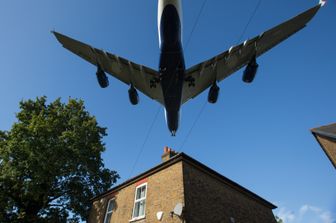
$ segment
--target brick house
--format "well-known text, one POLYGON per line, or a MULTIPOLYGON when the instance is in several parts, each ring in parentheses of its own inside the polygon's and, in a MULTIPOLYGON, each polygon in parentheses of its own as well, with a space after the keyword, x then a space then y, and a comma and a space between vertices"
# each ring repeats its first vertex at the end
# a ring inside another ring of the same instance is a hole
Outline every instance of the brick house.
POLYGON ((336 169, 336 123, 312 129, 311 131, 327 156, 334 166, 336 169))
POLYGON ((177 153, 166 146, 162 158, 162 163, 147 171, 131 179, 92 199, 92 205, 89 216, 89 223, 119 223, 136 222, 143 223, 156 222, 179 223, 183 222, 194 223, 203 223, 207 222, 216 223, 277 223, 271 209, 277 208, 274 205, 236 183, 232 181, 187 155, 183 153, 177 153), (179 203, 183 205, 182 214, 178 216, 172 213, 175 206, 179 203))

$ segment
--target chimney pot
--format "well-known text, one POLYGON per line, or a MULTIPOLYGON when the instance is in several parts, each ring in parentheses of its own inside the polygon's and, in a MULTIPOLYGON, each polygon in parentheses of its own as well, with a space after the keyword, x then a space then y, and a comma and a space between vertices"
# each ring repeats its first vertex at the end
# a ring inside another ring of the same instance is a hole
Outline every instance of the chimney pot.
POLYGON ((167 146, 164 147, 164 152, 162 156, 161 155, 162 161, 163 162, 167 161, 174 156, 177 155, 177 152, 167 146))

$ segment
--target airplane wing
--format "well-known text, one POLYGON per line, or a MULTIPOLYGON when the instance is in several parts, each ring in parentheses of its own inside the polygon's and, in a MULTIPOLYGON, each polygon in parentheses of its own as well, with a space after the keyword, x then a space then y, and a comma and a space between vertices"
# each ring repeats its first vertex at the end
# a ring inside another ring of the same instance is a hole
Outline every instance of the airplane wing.
POLYGON ((316 6, 289 20, 267 31, 256 37, 246 41, 239 45, 232 47, 227 51, 216 56, 206 61, 196 65, 187 70, 185 74, 185 80, 193 80, 193 85, 189 82, 185 81, 183 88, 182 103, 184 103, 190 99, 195 97, 209 87, 216 81, 220 81, 226 78, 241 68, 249 63, 254 56, 259 56, 286 39, 306 26, 306 25, 314 16, 323 4, 322 2, 316 6))
POLYGON ((150 68, 137 64, 118 56, 90 46, 90 45, 85 44, 57 32, 53 32, 57 39, 63 46, 65 48, 87 61, 96 66, 100 66, 102 70, 106 72, 128 85, 132 84, 136 88, 149 97, 157 101, 162 104, 164 104, 162 90, 160 84, 156 84, 158 80, 159 76, 158 72, 150 68))

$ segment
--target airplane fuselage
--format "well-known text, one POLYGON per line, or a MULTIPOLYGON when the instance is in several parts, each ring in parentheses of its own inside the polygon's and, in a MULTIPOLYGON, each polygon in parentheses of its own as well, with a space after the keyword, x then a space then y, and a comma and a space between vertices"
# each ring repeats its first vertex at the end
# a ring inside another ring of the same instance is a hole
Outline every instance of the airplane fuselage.
POLYGON ((179 113, 181 104, 182 90, 184 81, 185 65, 182 44, 182 29, 181 4, 180 0, 159 0, 158 11, 158 26, 160 47, 161 51, 159 64, 160 82, 162 88, 164 100, 167 125, 172 135, 175 135, 179 124, 179 113))

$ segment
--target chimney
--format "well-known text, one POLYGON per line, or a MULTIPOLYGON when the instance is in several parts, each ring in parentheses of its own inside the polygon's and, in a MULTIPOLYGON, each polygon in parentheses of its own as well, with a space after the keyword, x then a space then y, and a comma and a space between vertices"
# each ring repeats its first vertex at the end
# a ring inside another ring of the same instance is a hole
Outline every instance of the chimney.
POLYGON ((163 162, 169 161, 168 160, 178 154, 177 153, 177 152, 173 150, 167 146, 164 147, 164 152, 162 156, 161 155, 162 161, 163 162))

